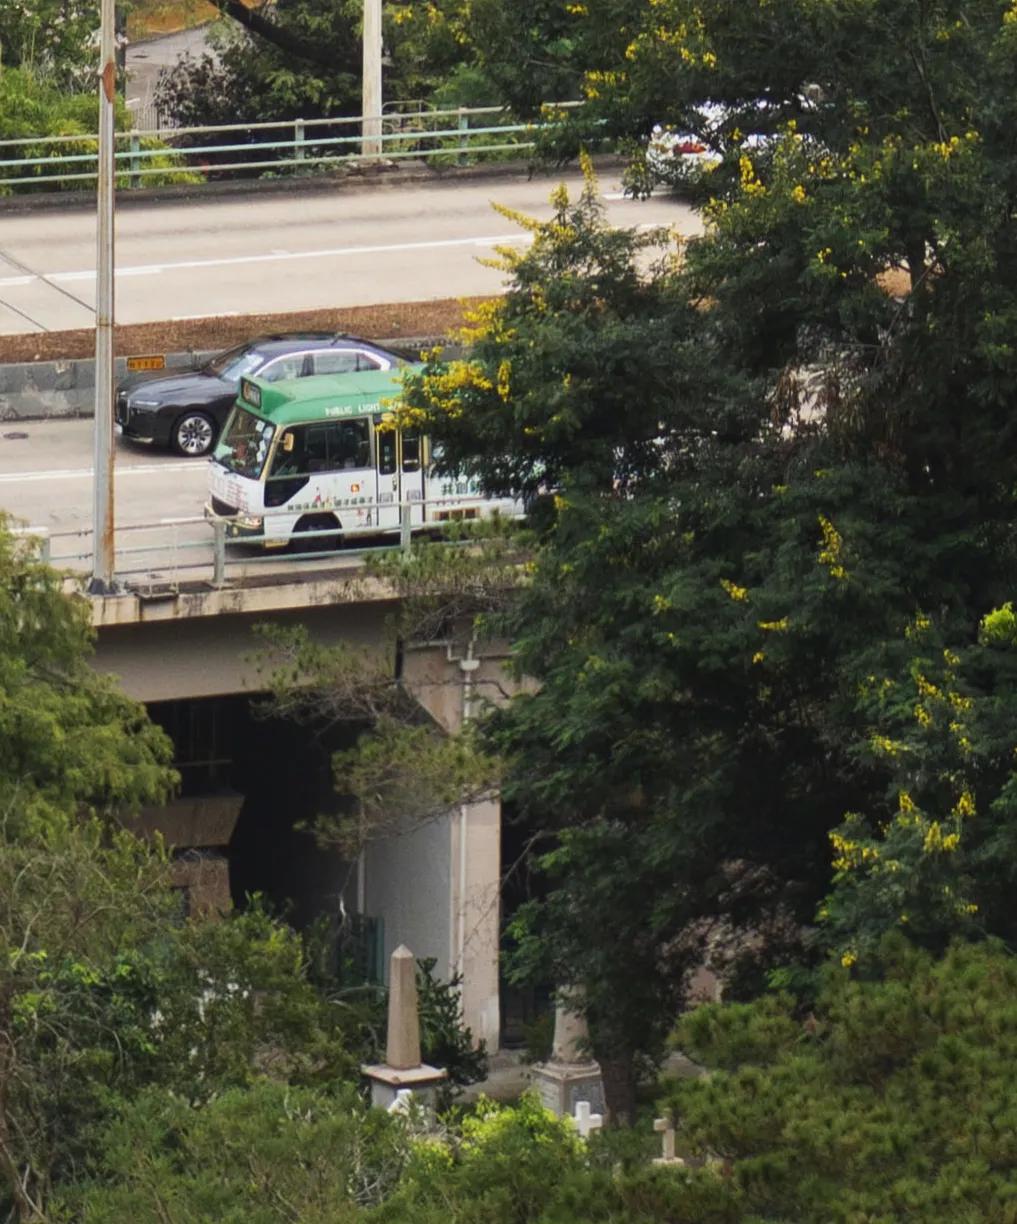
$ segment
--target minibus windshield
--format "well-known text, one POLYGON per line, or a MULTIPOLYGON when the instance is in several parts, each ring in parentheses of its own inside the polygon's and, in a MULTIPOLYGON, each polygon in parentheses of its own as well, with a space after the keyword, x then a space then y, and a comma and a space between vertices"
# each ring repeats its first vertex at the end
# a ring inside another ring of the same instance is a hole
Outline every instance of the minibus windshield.
POLYGON ((214 459, 229 470, 241 476, 257 480, 262 474, 276 427, 237 405, 233 410, 214 452, 214 459))

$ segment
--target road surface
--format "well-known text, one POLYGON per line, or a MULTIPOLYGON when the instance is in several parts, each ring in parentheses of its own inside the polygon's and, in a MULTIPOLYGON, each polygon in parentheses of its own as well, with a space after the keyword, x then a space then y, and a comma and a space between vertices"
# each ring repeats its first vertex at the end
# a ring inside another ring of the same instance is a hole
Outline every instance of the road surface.
MULTIPOLYGON (((126 324, 195 317, 345 307, 495 293, 503 287, 503 274, 477 261, 493 254, 496 244, 521 244, 529 239, 525 231, 493 209, 493 201, 543 219, 550 215, 549 192, 563 180, 575 197, 583 184, 578 171, 529 179, 523 174, 405 184, 337 186, 334 191, 301 191, 296 183, 289 192, 143 203, 119 196, 116 245, 116 321, 126 324)), ((79 209, 8 212, 0 228, 0 335, 93 326, 95 293, 95 218, 90 211, 79 209)), ((701 232, 701 223, 690 207, 666 196, 638 202, 624 197, 616 174, 600 182, 609 222, 620 227, 672 226, 685 235, 701 232)))
MULTIPOLYGON (((51 535, 54 564, 78 571, 90 572, 92 500, 92 420, 50 420, 0 424, 0 508, 17 520, 17 525, 41 529, 51 535)), ((203 523, 173 522, 201 517, 205 496, 208 460, 187 461, 167 453, 121 442, 117 447, 115 471, 118 571, 133 570, 139 579, 156 582, 182 568, 200 567, 207 578, 212 555, 210 529, 203 523), (142 534, 134 529, 139 523, 155 524, 155 528, 142 534), (122 550, 143 547, 155 550, 129 554, 122 550), (200 549, 181 548, 187 542, 202 544, 200 549)))

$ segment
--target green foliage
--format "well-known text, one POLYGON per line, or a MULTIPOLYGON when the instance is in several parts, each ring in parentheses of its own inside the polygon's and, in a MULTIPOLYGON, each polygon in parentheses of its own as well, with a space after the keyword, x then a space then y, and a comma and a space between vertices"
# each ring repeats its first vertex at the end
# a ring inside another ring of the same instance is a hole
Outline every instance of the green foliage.
POLYGON ((246 1090, 227 1090, 198 1110, 170 1092, 151 1090, 122 1108, 101 1139, 102 1165, 90 1186, 87 1182, 62 1195, 60 1205, 85 1223, 133 1219, 139 1224, 213 1220, 233 1224, 273 1224, 285 1218, 307 1224, 348 1224, 366 1219, 360 1208, 376 1202, 392 1189, 406 1160, 403 1127, 382 1111, 367 1108, 352 1089, 333 1091, 299 1089, 262 1079, 246 1090))
MULTIPOLYGON (((659 119, 683 128, 704 99, 730 108, 717 139, 718 164, 698 184, 707 232, 650 264, 640 238, 608 231, 589 187, 575 204, 557 191, 548 223, 519 219, 534 239, 526 251, 504 254, 510 290, 474 317, 461 362, 430 361, 406 397, 451 466, 465 465, 488 490, 528 497, 548 493, 531 577, 498 621, 519 672, 537 683, 486 721, 490 747, 507 762, 504 792, 533 832, 551 836, 544 891, 516 922, 518 971, 584 984, 602 1049, 653 1054, 694 959, 705 951, 748 994, 778 965, 806 963, 827 938, 850 960, 902 922, 933 947, 960 930, 1012 935, 1004 898, 1012 887, 1006 602, 1015 590, 1012 353, 1005 336, 1014 305, 1008 194, 1013 22, 990 3, 873 6, 795 0, 766 6, 665 2, 626 10, 626 36, 584 64, 591 113, 611 135, 638 135, 659 119), (911 641, 908 630, 934 611, 935 650, 911 641)), ((617 21, 606 6, 579 6, 590 39, 617 21)))
POLYGON ((138 948, 159 939, 173 922, 174 905, 167 881, 168 867, 161 855, 126 832, 109 836, 97 820, 81 823, 49 814, 44 828, 32 835, 11 817, 0 823, 0 1171, 0 1206, 18 1220, 43 1207, 52 1178, 68 1174, 83 1157, 86 1131, 103 1113, 107 1092, 127 1088, 153 1059, 156 1042, 152 1026, 153 972, 138 948))
POLYGON ((426 1142, 416 1145, 397 1190, 376 1215, 379 1222, 416 1220, 424 1224, 445 1220, 453 1224, 479 1224, 483 1221, 498 1220, 500 1224, 522 1224, 539 1219, 551 1186, 581 1166, 581 1145, 569 1123, 555 1118, 541 1106, 535 1096, 529 1093, 514 1107, 482 1099, 475 1111, 463 1117, 459 1136, 451 1149, 426 1142))
POLYGON ((400 834, 448 812, 455 804, 475 802, 496 790, 499 774, 498 761, 477 745, 469 732, 449 737, 431 724, 416 725, 383 717, 350 749, 334 754, 333 767, 337 790, 355 798, 356 815, 337 818, 319 816, 314 828, 320 842, 339 846, 347 855, 357 853, 367 840, 400 834))
POLYGON ((435 958, 425 958, 417 961, 417 984, 422 1058, 426 1064, 446 1069, 450 1085, 457 1087, 483 1080, 487 1073, 486 1043, 481 1042, 475 1047, 471 1030, 463 1024, 461 1004, 461 977, 457 975, 445 983, 434 976, 435 958))
MULTIPOLYGON (((216 28, 216 54, 188 58, 159 79, 156 104, 183 125, 360 115, 362 99, 361 3, 357 0, 282 0, 260 14, 270 22, 270 31, 253 33, 232 24, 216 28)), ((395 3, 383 6, 383 36, 387 60, 384 90, 387 99, 425 104, 464 59, 461 25, 456 15, 457 3, 418 5, 395 3)), ((453 89, 449 104, 471 104, 468 94, 484 87, 466 84, 453 89)), ((347 125, 328 131, 329 136, 356 136, 357 130, 347 125)), ((352 146, 331 146, 332 156, 357 150, 352 146)))
POLYGON ((222 921, 182 921, 163 854, 127 833, 110 834, 97 822, 65 821, 36 836, 14 835, 6 825, 0 848, 0 1131, 1 1206, 19 1221, 44 1211, 55 1186, 77 1180, 95 1152, 95 1136, 117 1101, 129 1101, 148 1086, 160 1086, 191 1110, 231 1087, 245 1088, 267 1075, 280 1084, 311 1085, 356 1081, 360 1061, 373 1050, 363 1043, 358 1008, 322 995, 309 982, 299 937, 257 909, 222 921))
POLYGON ((48 822, 74 813, 83 806, 100 811, 162 801, 176 778, 169 765, 172 747, 164 733, 149 722, 142 706, 120 694, 111 678, 98 675, 88 663, 93 636, 86 600, 63 595, 60 575, 37 561, 31 541, 8 534, 0 521, 0 813, 11 836, 45 827, 48 822))
POLYGON ((90 69, 94 69, 98 56, 91 37, 96 27, 97 8, 83 0, 23 0, 19 3, 5 5, 0 15, 0 51, 2 55, 0 81, 13 70, 21 69, 49 78, 58 89, 86 87, 90 69))
POLYGON ((778 1000, 764 1000, 748 1008, 708 1007, 692 1013, 679 1028, 678 1041, 716 1069, 707 1079, 677 1083, 668 1103, 680 1123, 680 1141, 723 1165, 724 1179, 705 1169, 696 1180, 713 1179, 743 1219, 831 1224, 858 1220, 1001 1221, 1017 1219, 1017 1195, 1013 1180, 1013 1097, 1009 1084, 1015 1031, 1014 990, 1017 962, 1002 946, 954 944, 940 961, 915 951, 897 936, 882 946, 879 980, 861 981, 839 967, 829 969, 815 1011, 802 1024, 778 1000))
MULTIPOLYGON (((97 156, 98 94, 92 79, 83 79, 75 92, 58 78, 30 65, 0 70, 0 140, 27 140, 27 144, 8 146, 3 155, 11 159, 38 159, 39 165, 7 168, 1 176, 21 179, 17 187, 0 187, 0 194, 11 195, 40 190, 89 190, 95 180, 53 181, 55 176, 80 174, 94 168, 94 162, 56 162, 57 157, 97 156), (57 136, 71 138, 48 144, 43 138, 57 136)), ((180 157, 154 138, 145 138, 139 145, 144 150, 163 150, 139 161, 146 169, 164 171, 181 164, 180 157)), ((148 187, 170 182, 200 182, 200 176, 187 172, 148 174, 140 181, 148 187)), ((114 122, 120 132, 132 127, 131 114, 118 97, 114 122)), ((128 175, 120 174, 117 182, 118 188, 128 185, 128 175)))
POLYGON ((943 947, 951 936, 989 931, 1012 941, 1014 934, 1010 901, 1015 883, 1013 712, 1015 685, 1013 615, 1008 603, 986 614, 966 645, 955 637, 952 647, 932 619, 921 614, 908 628, 894 667, 865 677, 858 700, 871 721, 855 751, 860 770, 876 767, 888 777, 885 790, 864 813, 853 811, 831 835, 834 851, 834 888, 822 912, 849 963, 873 949, 883 932, 896 926, 928 946, 943 947))

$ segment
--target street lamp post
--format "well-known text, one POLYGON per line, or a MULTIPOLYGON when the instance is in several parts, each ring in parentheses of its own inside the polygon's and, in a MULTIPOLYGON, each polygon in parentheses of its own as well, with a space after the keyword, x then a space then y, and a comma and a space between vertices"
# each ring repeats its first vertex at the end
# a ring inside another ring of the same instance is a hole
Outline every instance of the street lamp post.
POLYGON ((114 589, 113 337, 114 298, 113 259, 114 249, 114 133, 116 68, 115 59, 115 0, 101 0, 98 149, 97 174, 97 271, 93 501, 93 569, 88 591, 95 594, 110 594, 114 589))

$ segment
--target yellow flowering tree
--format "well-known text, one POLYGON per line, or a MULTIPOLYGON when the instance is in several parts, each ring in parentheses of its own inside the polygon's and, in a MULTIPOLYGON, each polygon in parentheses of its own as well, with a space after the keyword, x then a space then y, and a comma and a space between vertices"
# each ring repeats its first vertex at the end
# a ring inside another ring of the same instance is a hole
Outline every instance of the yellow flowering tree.
POLYGON ((887 778, 885 790, 865 813, 853 812, 830 834, 834 888, 819 913, 838 941, 844 962, 851 965, 871 952, 886 931, 895 928, 928 945, 940 948, 953 934, 977 935, 987 931, 1013 939, 1012 894, 1016 883, 1017 745, 1014 714, 1017 694, 1017 624, 1009 601, 981 619, 975 642, 955 650, 944 643, 944 635, 930 617, 919 613, 906 631, 904 666, 890 674, 869 674, 860 683, 860 703, 871 719, 867 732, 855 747, 859 768, 887 778))

